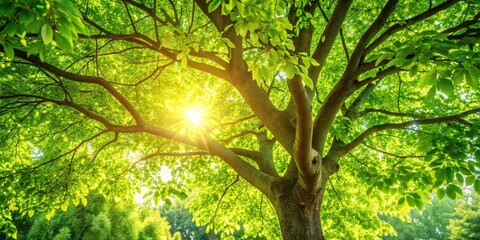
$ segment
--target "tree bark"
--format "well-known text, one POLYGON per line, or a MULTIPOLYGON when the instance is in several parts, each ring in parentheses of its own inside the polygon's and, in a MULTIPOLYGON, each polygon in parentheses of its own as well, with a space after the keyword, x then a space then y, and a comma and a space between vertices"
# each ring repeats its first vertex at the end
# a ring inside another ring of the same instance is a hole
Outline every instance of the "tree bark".
POLYGON ((324 240, 325 238, 322 231, 320 215, 321 204, 324 193, 325 181, 322 181, 321 187, 319 192, 313 194, 303 190, 297 183, 292 183, 284 180, 280 180, 273 184, 273 190, 275 193, 273 197, 272 202, 278 217, 281 229, 282 237, 285 240, 324 240))

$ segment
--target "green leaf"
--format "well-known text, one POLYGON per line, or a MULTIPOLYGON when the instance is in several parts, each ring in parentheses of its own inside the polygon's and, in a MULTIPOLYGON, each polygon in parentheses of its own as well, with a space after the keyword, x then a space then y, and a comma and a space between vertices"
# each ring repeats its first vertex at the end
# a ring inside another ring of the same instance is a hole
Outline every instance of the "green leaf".
POLYGON ((311 64, 314 66, 319 66, 320 65, 315 59, 310 57, 309 59, 311 64))
POLYGON ((34 210, 28 210, 28 216, 31 218, 34 214, 35 213, 34 210))
POLYGON ((465 184, 468 186, 473 184, 475 180, 475 176, 469 176, 465 178, 465 184))
POLYGON ((426 101, 430 102, 434 100, 436 92, 436 87, 434 84, 433 87, 432 85, 427 93, 426 100, 426 101))
POLYGON ((455 200, 456 198, 456 194, 455 189, 454 191, 451 187, 450 189, 447 185, 446 192, 446 194, 450 199, 455 200))
POLYGON ((62 211, 66 212, 68 209, 68 202, 65 202, 65 203, 61 205, 61 207, 62 211))
POLYGON ((435 173, 435 177, 437 181, 442 181, 446 179, 446 173, 445 169, 441 168, 443 169, 438 169, 435 173))
POLYGON ((473 89, 477 90, 478 88, 480 74, 480 70, 474 66, 472 65, 467 65, 467 71, 466 78, 467 82, 473 89))
POLYGON ((88 201, 87 200, 85 197, 82 197, 81 200, 81 202, 83 206, 87 206, 88 201))
POLYGON ((20 42, 22 45, 22 46, 26 47, 27 45, 27 40, 26 42, 25 38, 21 38, 20 41, 20 42))
POLYGON ((476 192, 476 193, 480 194, 480 179, 478 178, 477 178, 474 183, 474 189, 476 192))
POLYGON ((407 197, 406 195, 407 202, 410 207, 415 207, 415 201, 413 197, 409 195, 407 197))
POLYGON ((68 52, 72 53, 73 51, 73 43, 71 37, 70 39, 60 34, 56 33, 55 36, 55 41, 61 49, 62 49, 68 52))
POLYGON ((463 166, 460 167, 460 172, 464 175, 472 175, 472 172, 467 168, 463 166))
POLYGON ((420 198, 416 198, 414 199, 415 205, 415 207, 421 211, 423 211, 424 207, 424 203, 420 198))
POLYGON ((183 57, 181 61, 181 65, 184 69, 185 68, 188 66, 188 59, 189 58, 185 57, 184 58, 183 57))
POLYGON ((245 37, 247 33, 248 29, 248 27, 247 23, 242 21, 243 22, 239 22, 235 25, 235 29, 236 33, 242 37, 245 37))
POLYGON ((0 16, 3 16, 8 17, 13 13, 15 12, 16 8, 13 4, 13 1, 9 2, 8 1, 5 3, 1 3, 0 6, 0 16))
POLYGON ((435 69, 431 69, 429 72, 421 77, 419 83, 419 87, 423 88, 424 87, 428 86, 433 85, 437 82, 437 72, 435 69))
POLYGON ((454 94, 454 88, 452 83, 449 79, 445 78, 440 78, 438 82, 438 86, 440 90, 448 96, 453 96, 454 94))
POLYGON ((412 66, 409 70, 409 76, 412 77, 413 77, 417 74, 418 70, 418 65, 416 64, 412 66))
POLYGON ((5 27, 4 27, 2 32, 4 32, 9 36, 13 36, 17 33, 18 25, 14 22, 8 22, 5 27))
POLYGON ((236 1, 235 4, 239 14, 243 17, 244 17, 244 11, 245 13, 244 4, 242 2, 238 1, 236 1))
POLYGON ((209 5, 208 8, 208 12, 210 13, 212 12, 219 7, 222 2, 222 0, 212 0, 209 5))
POLYGON ((53 209, 45 215, 46 219, 49 220, 52 218, 55 213, 55 209, 53 209))
POLYGON ((226 43, 229 48, 235 48, 235 46, 231 40, 227 38, 222 38, 222 41, 226 43))
POLYGON ((176 60, 180 60, 184 58, 185 56, 185 52, 183 52, 179 53, 176 57, 176 60))
POLYGON ((457 180, 462 184, 464 183, 464 178, 462 174, 460 173, 456 173, 456 175, 455 175, 457 180))
POLYGON ((53 31, 50 25, 48 24, 44 24, 41 30, 41 36, 43 40, 43 41, 46 45, 50 44, 53 40, 53 31))
POLYGON ((424 153, 428 151, 429 151, 432 146, 431 142, 431 138, 427 136, 428 137, 423 137, 419 138, 418 142, 417 143, 416 149, 418 153, 424 153))
POLYGON ((300 74, 301 77, 303 82, 305 83, 305 85, 311 89, 315 88, 314 87, 313 80, 306 74, 300 74))
POLYGON ((406 197, 402 197, 398 200, 397 204, 399 205, 403 205, 405 203, 406 197))
POLYGON ((7 42, 6 41, 3 45, 5 54, 7 57, 8 58, 12 60, 14 59, 14 50, 11 44, 7 42))
POLYGON ((25 9, 23 9, 18 13, 19 19, 21 24, 24 24, 24 26, 29 25, 31 23, 35 16, 34 13, 29 11, 25 9))
POLYGON ((465 77, 465 73, 464 69, 459 67, 460 68, 455 68, 455 70, 454 70, 452 75, 452 79, 455 84, 460 84, 463 80, 465 77))
POLYGON ((437 190, 436 195, 439 200, 442 200, 445 196, 445 189, 441 188, 437 190))
POLYGON ((446 174, 446 178, 447 182, 452 182, 454 178, 454 172, 452 168, 446 168, 445 170, 446 174))
POLYGON ((290 63, 287 63, 285 67, 285 72, 287 76, 287 78, 291 79, 292 77, 293 79, 294 75, 299 73, 300 72, 298 67, 290 63))
POLYGON ((454 184, 449 184, 447 187, 447 191, 449 188, 452 189, 456 194, 461 195, 462 195, 462 189, 458 186, 454 184))

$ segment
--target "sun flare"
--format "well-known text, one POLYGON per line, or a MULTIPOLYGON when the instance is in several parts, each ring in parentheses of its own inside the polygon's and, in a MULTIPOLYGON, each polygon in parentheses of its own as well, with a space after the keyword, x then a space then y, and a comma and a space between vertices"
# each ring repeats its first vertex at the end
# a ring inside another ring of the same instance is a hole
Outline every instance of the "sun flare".
POLYGON ((203 118, 203 111, 199 108, 190 108, 186 113, 186 117, 189 122, 195 127, 197 128, 197 127, 201 126, 203 118))

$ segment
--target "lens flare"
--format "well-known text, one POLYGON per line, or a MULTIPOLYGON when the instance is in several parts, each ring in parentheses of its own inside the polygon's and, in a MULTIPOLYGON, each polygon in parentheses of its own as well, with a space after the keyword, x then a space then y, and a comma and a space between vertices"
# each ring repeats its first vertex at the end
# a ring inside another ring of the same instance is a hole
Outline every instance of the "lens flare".
POLYGON ((195 108, 191 108, 193 109, 189 109, 186 113, 186 117, 189 122, 193 125, 193 127, 197 128, 201 126, 203 118, 203 112, 201 109, 195 108))

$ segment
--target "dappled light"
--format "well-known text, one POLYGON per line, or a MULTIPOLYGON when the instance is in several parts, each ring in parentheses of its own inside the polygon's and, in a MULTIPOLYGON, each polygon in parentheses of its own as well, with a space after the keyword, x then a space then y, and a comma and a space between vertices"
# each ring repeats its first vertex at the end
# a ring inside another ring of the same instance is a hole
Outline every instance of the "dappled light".
MULTIPOLYGON (((25 234, 32 234, 31 239, 178 239, 166 224, 154 225, 165 221, 149 210, 139 210, 129 204, 134 201, 147 207, 171 207, 182 203, 193 214, 192 218, 211 239, 277 239, 300 240, 349 239, 378 239, 401 231, 383 220, 380 216, 395 216, 402 220, 415 209, 423 213, 429 212, 432 200, 448 198, 471 213, 470 194, 480 194, 480 3, 474 0, 393 0, 371 1, 335 0, 126 0, 114 1, 42 0, 0 0, 0 239, 25 239, 25 234), (122 224, 129 225, 129 238, 116 232, 122 224)), ((452 227, 438 228, 455 236, 467 236, 461 228, 466 222, 456 211, 452 227)), ((410 238, 427 238, 419 235, 410 238)))

